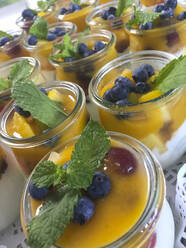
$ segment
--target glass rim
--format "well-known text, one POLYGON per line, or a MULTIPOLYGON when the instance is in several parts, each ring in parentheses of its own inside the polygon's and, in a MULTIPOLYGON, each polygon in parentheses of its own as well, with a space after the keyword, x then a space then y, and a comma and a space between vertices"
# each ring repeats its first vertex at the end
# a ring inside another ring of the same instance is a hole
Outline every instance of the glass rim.
POLYGON ((93 77, 89 85, 89 89, 88 90, 90 99, 98 106, 107 110, 110 112, 117 114, 120 113, 133 112, 141 112, 142 110, 141 106, 146 107, 153 103, 155 103, 164 104, 164 100, 170 100, 171 95, 172 97, 183 89, 183 86, 177 88, 169 91, 158 97, 150 101, 134 104, 123 106, 118 106, 115 104, 103 99, 97 92, 98 86, 101 81, 107 73, 111 72, 114 69, 123 65, 131 62, 132 61, 139 61, 143 59, 144 58, 149 58, 167 61, 167 63, 174 59, 178 58, 177 57, 169 53, 161 51, 153 50, 148 50, 144 51, 141 51, 125 55, 123 55, 111 61, 102 67, 93 77), (136 109, 137 106, 140 109, 136 109), (133 110, 134 107, 134 111, 133 110))
MULTIPOLYGON (((157 159, 147 147, 142 143, 138 140, 132 137, 122 133, 117 132, 107 131, 108 136, 112 140, 119 141, 119 143, 123 143, 132 148, 138 151, 143 152, 143 157, 148 157, 147 161, 148 165, 144 165, 148 174, 149 188, 148 197, 146 205, 141 215, 137 221, 131 229, 121 237, 109 244, 101 247, 102 248, 114 248, 112 247, 118 248, 122 245, 129 245, 130 248, 132 248, 131 239, 133 237, 139 233, 143 230, 143 237, 137 237, 137 240, 135 241, 135 245, 139 245, 144 239, 144 235, 149 236, 149 232, 153 231, 156 226, 152 223, 158 220, 160 213, 162 209, 165 197, 165 191, 166 187, 162 169, 157 159), (150 231, 145 227, 148 222, 150 231), (122 140, 118 139, 122 137, 122 140), (157 203, 159 205, 157 208, 157 203)), ((23 219, 25 223, 28 223, 33 217, 31 213, 31 209, 29 207, 28 211, 25 206, 27 205, 26 203, 29 197, 28 192, 28 185, 30 181, 35 169, 34 169, 28 179, 24 188, 21 203, 21 209, 23 212, 23 219)), ((45 155, 36 166, 41 162, 46 160, 49 156, 51 152, 60 150, 67 145, 72 143, 77 140, 81 136, 76 136, 69 140, 61 144, 60 144, 45 155)), ((54 247, 61 248, 55 245, 54 247)))
POLYGON ((19 148, 36 147, 43 144, 47 140, 57 135, 57 134, 61 134, 67 130, 75 121, 75 118, 78 118, 85 104, 85 95, 81 87, 78 85, 74 83, 65 81, 54 81, 50 82, 46 82, 42 84, 38 85, 48 90, 55 88, 62 88, 70 91, 74 94, 76 98, 76 102, 74 108, 64 121, 53 128, 48 128, 46 132, 41 133, 38 135, 26 138, 19 138, 13 137, 8 134, 6 130, 6 123, 8 119, 14 108, 14 101, 12 101, 3 109, 1 113, 0 124, 0 136, 2 143, 4 143, 10 146, 15 148, 19 148))
MULTIPOLYGON (((16 57, 18 58, 11 59, 7 61, 0 63, 0 72, 2 71, 5 66, 5 68, 8 67, 13 66, 13 64, 14 64, 21 61, 26 59, 27 60, 29 61, 31 65, 33 65, 32 71, 31 72, 27 78, 27 79, 31 77, 37 70, 39 68, 40 70, 40 64, 39 60, 35 59, 37 58, 29 57, 16 57)), ((0 91, 0 99, 4 97, 6 98, 6 97, 10 96, 11 92, 11 90, 10 92, 11 87, 5 90, 0 91)))
MULTIPOLYGON (((94 37, 103 37, 108 39, 108 42, 104 48, 94 54, 91 55, 87 57, 75 60, 71 62, 59 62, 49 59, 49 61, 53 66, 58 67, 58 66, 63 67, 70 67, 68 66, 76 67, 78 66, 79 68, 79 63, 84 64, 91 63, 96 60, 100 57, 102 57, 111 46, 116 42, 116 38, 115 34, 107 30, 102 29, 100 30, 94 30, 90 31, 87 35, 84 36, 85 41, 87 36, 87 38, 94 37)), ((73 42, 77 40, 77 38, 81 36, 82 33, 75 33, 71 35, 71 37, 73 40, 73 42)), ((55 53, 55 49, 53 49, 50 55, 50 56, 54 54, 55 53)))

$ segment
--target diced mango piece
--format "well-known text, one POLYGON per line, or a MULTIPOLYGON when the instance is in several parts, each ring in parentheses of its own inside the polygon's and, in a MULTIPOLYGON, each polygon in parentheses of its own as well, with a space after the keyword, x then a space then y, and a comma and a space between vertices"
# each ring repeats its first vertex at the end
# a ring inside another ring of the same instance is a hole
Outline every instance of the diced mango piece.
POLYGON ((37 14, 39 15, 37 16, 42 17, 46 15, 46 12, 42 12, 42 11, 37 14))
POLYGON ((127 77, 131 80, 134 85, 135 85, 135 83, 132 76, 132 70, 128 69, 126 69, 122 72, 121 76, 123 77, 127 77))
POLYGON ((51 153, 48 159, 49 160, 55 163, 57 163, 58 162, 60 158, 60 154, 56 152, 51 152, 51 153))
POLYGON ((158 90, 154 90, 152 91, 151 91, 143 95, 139 98, 139 103, 146 102, 157 98, 161 96, 162 94, 162 92, 158 90))
POLYGON ((71 159, 72 149, 73 151, 74 146, 70 146, 66 147, 60 154, 59 152, 60 157, 59 157, 58 161, 55 162, 58 164, 62 164, 62 165, 68 161, 72 160, 71 159))
POLYGON ((105 85, 102 89, 100 93, 100 96, 103 97, 103 96, 106 91, 114 86, 114 81, 113 83, 105 85))
POLYGON ((52 91, 51 89, 48 93, 48 96, 51 100, 59 102, 63 101, 62 100, 62 94, 58 91, 54 89, 52 91))

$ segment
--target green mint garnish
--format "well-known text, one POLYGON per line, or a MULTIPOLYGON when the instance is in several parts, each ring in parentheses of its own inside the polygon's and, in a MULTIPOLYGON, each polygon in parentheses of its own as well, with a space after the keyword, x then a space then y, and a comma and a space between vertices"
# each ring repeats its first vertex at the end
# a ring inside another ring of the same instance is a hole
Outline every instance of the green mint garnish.
POLYGON ((5 90, 9 88, 10 88, 10 82, 4 78, 0 78, 0 91, 5 90))
POLYGON ((71 160, 66 169, 62 169, 62 173, 59 173, 59 166, 50 161, 41 162, 35 170, 31 179, 32 183, 41 186, 49 186, 54 185, 56 186, 56 190, 47 196, 40 211, 39 215, 35 216, 27 226, 28 236, 28 243, 31 248, 48 248, 55 243, 58 238, 63 234, 64 230, 69 223, 73 216, 74 207, 77 203, 78 197, 81 193, 81 189, 86 189, 92 182, 93 175, 98 168, 102 166, 103 160, 110 149, 110 141, 103 127, 96 122, 91 120, 83 131, 75 146, 71 156, 71 160))
POLYGON ((67 118, 66 114, 64 113, 59 103, 55 102, 48 98, 44 93, 40 91, 38 87, 31 81, 23 82, 25 81, 18 81, 13 85, 12 90, 12 97, 15 101, 16 104, 26 111, 29 111, 32 115, 35 118, 46 125, 51 128, 55 127, 62 122, 67 118))
POLYGON ((157 19, 160 15, 160 13, 152 12, 147 12, 137 11, 135 7, 134 10, 134 18, 129 20, 126 25, 127 28, 130 29, 134 26, 139 26, 141 24, 145 25, 148 22, 152 22, 157 19))
POLYGON ((11 40, 13 37, 11 35, 5 32, 0 30, 0 38, 5 37, 9 37, 11 40))
POLYGON ((56 1, 57 0, 40 0, 42 1, 38 1, 37 4, 38 6, 41 11, 45 12, 52 6, 53 6, 56 1))
POLYGON ((135 1, 136 0, 119 0, 116 12, 116 16, 118 17, 121 16, 126 9, 132 6, 135 1))
POLYGON ((14 64, 11 68, 9 74, 8 79, 9 77, 9 79, 12 83, 13 84, 17 82, 18 81, 25 80, 30 74, 33 68, 32 67, 27 59, 26 59, 24 60, 23 60, 14 64))
POLYGON ((38 17, 31 27, 29 31, 31 35, 32 34, 36 36, 37 36, 38 39, 46 39, 46 38, 48 31, 48 24, 46 20, 42 18, 38 17))
POLYGON ((79 5, 81 4, 81 0, 72 0, 73 3, 79 5))
POLYGON ((155 89, 157 89, 164 93, 168 92, 168 91, 176 88, 182 85, 186 84, 186 69, 185 71, 186 65, 186 56, 181 56, 177 59, 175 59, 168 63, 158 74, 155 78, 153 82, 154 86, 155 84, 155 89))

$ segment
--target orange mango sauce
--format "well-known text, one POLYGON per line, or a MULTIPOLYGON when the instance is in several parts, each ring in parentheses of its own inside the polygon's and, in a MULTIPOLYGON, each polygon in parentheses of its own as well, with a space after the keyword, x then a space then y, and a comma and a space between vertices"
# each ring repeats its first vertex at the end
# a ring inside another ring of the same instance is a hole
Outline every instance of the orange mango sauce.
MULTIPOLYGON (((105 197, 95 201, 95 214, 85 225, 81 225, 73 223, 70 223, 65 230, 64 234, 59 239, 56 243, 59 247, 68 248, 89 248, 102 247, 111 243, 122 237, 125 233, 131 229, 139 219, 143 212, 147 203, 149 186, 148 183, 148 176, 145 168, 143 162, 136 158, 137 164, 136 171, 130 175, 125 175, 115 170, 117 167, 110 162, 105 161, 102 170, 110 177, 111 183, 111 192, 105 197)), ((63 164, 71 159, 71 153, 73 149, 73 145, 67 146, 60 154, 59 158, 54 162, 61 165, 63 164)), ((35 215, 37 208, 41 207, 42 202, 31 199, 33 215, 35 215)), ((112 146, 117 146, 121 147, 124 145, 112 141, 112 146)))
MULTIPOLYGON (((31 117, 25 118, 19 115, 18 113, 14 112, 10 119, 8 120, 6 128, 8 134, 13 137, 27 138, 38 135, 45 129, 47 129, 47 127, 35 119, 31 117)), ((34 167, 41 159, 52 147, 49 145, 40 145, 36 147, 29 147, 21 148, 11 147, 21 167, 26 174, 30 174, 30 173, 34 167)), ((70 129, 68 128, 63 132, 56 145, 69 139, 80 134, 84 128, 87 122, 88 118, 87 110, 83 107, 81 113, 80 111, 79 117, 74 120, 72 125, 70 129)), ((57 99, 56 95, 55 90, 51 90, 48 94, 49 97, 54 100, 55 98, 58 102, 60 100, 64 110, 69 115, 73 110, 75 106, 76 102, 76 98, 71 92, 63 90, 60 95, 61 99, 57 99)))

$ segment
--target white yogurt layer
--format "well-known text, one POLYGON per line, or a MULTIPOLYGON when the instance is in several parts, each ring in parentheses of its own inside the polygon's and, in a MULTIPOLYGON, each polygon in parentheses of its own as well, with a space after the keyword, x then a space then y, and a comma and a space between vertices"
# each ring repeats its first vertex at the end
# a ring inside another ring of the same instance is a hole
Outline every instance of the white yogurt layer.
POLYGON ((4 174, 3 173, 0 179, 0 231, 1 231, 7 227, 18 217, 20 209, 20 205, 21 197, 23 190, 25 182, 25 180, 21 172, 18 167, 16 160, 11 151, 6 149, 6 155, 5 153, 6 158, 6 162, 8 166, 4 174))

